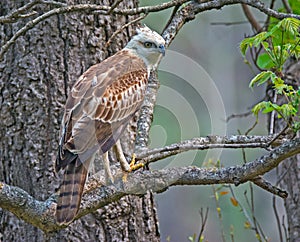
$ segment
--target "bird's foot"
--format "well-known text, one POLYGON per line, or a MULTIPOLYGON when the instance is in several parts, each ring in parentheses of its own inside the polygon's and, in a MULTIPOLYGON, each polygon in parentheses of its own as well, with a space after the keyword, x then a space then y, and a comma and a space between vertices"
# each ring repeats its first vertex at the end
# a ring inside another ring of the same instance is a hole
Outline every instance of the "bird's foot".
POLYGON ((135 164, 136 162, 136 155, 137 154, 133 153, 131 161, 129 165, 130 168, 126 171, 125 172, 122 178, 123 182, 127 182, 127 177, 128 173, 136 170, 144 166, 145 165, 141 163, 135 164))
POLYGON ((136 162, 136 155, 137 154, 133 153, 132 158, 130 164, 130 168, 129 172, 136 170, 144 166, 145 165, 141 163, 135 164, 136 162))

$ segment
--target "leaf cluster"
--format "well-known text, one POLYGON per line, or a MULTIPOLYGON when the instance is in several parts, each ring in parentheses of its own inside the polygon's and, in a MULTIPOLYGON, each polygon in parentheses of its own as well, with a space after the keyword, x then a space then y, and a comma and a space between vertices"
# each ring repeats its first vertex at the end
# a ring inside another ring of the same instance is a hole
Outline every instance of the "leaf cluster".
POLYGON ((299 32, 300 24, 300 20, 292 18, 286 18, 279 22, 267 31, 262 32, 252 37, 246 38, 240 43, 240 49, 242 54, 246 59, 246 53, 248 49, 261 47, 264 51, 258 57, 256 61, 258 67, 262 69, 263 71, 256 75, 251 81, 249 85, 252 89, 256 85, 258 86, 265 83, 270 84, 275 92, 279 95, 283 95, 286 99, 286 103, 279 105, 270 101, 263 101, 254 106, 252 110, 255 115, 258 116, 259 112, 266 113, 275 111, 279 119, 282 118, 296 131, 300 129, 299 114, 300 93, 300 89, 286 83, 283 76, 282 71, 283 65, 289 58, 293 57, 297 59, 300 57, 300 36, 299 32))

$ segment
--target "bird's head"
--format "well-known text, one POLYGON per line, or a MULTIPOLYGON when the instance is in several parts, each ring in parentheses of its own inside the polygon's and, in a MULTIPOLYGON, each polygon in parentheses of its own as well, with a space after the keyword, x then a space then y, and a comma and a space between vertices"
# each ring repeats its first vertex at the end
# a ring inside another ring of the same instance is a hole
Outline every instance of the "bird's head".
POLYGON ((129 49, 133 51, 138 56, 143 59, 148 69, 151 69, 157 65, 161 57, 165 55, 165 41, 157 32, 153 31, 149 28, 146 26, 143 27, 136 30, 136 33, 128 43, 125 48, 125 49, 129 49))

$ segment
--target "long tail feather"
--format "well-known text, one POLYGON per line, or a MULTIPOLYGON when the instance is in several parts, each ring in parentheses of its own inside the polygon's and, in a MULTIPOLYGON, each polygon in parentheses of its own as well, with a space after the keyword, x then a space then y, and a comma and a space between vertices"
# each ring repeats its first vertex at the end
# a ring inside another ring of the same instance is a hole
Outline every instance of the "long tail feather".
POLYGON ((79 209, 82 195, 84 186, 88 171, 88 167, 91 160, 87 160, 83 165, 77 156, 77 159, 72 162, 68 165, 67 165, 65 170, 63 182, 60 188, 59 196, 58 201, 56 213, 56 219, 59 224, 67 224, 71 222, 75 217, 79 209))

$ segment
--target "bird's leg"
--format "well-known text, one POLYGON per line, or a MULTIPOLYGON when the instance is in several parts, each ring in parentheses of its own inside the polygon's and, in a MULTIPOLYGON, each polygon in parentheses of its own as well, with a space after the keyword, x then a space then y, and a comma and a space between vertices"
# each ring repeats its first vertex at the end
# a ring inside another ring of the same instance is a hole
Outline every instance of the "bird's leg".
POLYGON ((133 154, 132 159, 129 165, 124 155, 120 141, 121 140, 118 140, 115 145, 116 148, 116 152, 117 158, 119 161, 121 165, 122 170, 128 172, 141 168, 144 165, 142 164, 135 164, 135 154, 133 154))
POLYGON ((105 152, 103 155, 103 160, 104 170, 105 174, 106 184, 112 184, 114 183, 114 179, 111 172, 110 165, 109 157, 108 156, 108 152, 105 152))
POLYGON ((115 145, 116 150, 115 148, 117 158, 120 163, 122 170, 128 172, 131 170, 129 165, 124 155, 120 141, 121 140, 118 140, 115 145))

